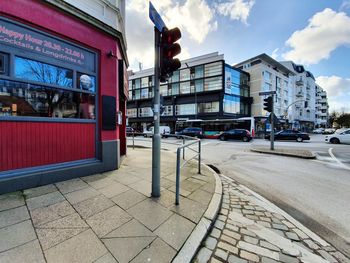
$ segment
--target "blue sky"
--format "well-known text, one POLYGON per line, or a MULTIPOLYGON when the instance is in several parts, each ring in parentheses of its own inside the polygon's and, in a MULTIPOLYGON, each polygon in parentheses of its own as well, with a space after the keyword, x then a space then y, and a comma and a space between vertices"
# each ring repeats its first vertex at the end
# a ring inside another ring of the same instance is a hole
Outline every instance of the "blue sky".
MULTIPOLYGON (((291 1, 271 0, 153 0, 152 2, 169 27, 178 26, 182 32, 181 46, 183 50, 180 56, 181 59, 205 54, 217 51, 225 56, 226 63, 235 64, 262 53, 272 56, 279 61, 290 60, 304 65, 317 78, 317 83, 327 90, 331 110, 350 112, 350 0, 295 0, 291 1)), ((126 30, 128 45, 128 53, 131 69, 138 70, 139 61, 144 69, 153 66, 153 27, 148 17, 148 0, 128 0, 126 10, 126 30)))

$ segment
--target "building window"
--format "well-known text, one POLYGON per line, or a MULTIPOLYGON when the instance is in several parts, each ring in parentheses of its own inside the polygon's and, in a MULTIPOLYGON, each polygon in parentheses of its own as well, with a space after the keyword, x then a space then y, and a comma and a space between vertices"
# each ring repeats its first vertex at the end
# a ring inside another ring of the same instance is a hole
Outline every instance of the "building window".
POLYGON ((176 71, 174 71, 172 76, 170 80, 172 83, 177 82, 179 82, 180 78, 180 71, 178 70, 176 71))
POLYGON ((190 80, 190 70, 191 69, 188 68, 180 70, 180 81, 185 81, 190 80))
POLYGON ((168 96, 168 85, 161 85, 159 91, 160 89, 160 95, 164 96, 168 96))
POLYGON ((272 78, 272 74, 271 73, 267 71, 263 71, 262 73, 265 81, 271 83, 272 78))
POLYGON ((129 90, 128 98, 129 100, 133 100, 133 91, 131 90, 129 90))
POLYGON ((180 104, 175 106, 175 114, 178 115, 192 115, 196 114, 196 105, 194 104, 180 104))
POLYGON ((136 118, 137 116, 137 109, 135 108, 130 108, 132 109, 127 109, 127 116, 131 118, 134 117, 136 118))
POLYGON ((205 77, 209 77, 213 76, 222 75, 222 65, 223 65, 221 61, 217 62, 211 63, 210 64, 206 64, 204 67, 204 75, 205 77))
POLYGON ((149 81, 148 77, 145 77, 141 79, 141 87, 143 87, 141 88, 148 87, 149 83, 149 81))
POLYGON ((195 80, 195 86, 196 92, 202 92, 204 88, 204 80, 202 79, 200 80, 195 80))
POLYGON ((141 89, 141 99, 145 99, 149 98, 149 92, 148 88, 143 88, 145 89, 141 89))
POLYGON ((96 92, 96 78, 93 76, 82 73, 77 73, 77 83, 79 88, 83 90, 92 92, 96 92))
POLYGON ((170 94, 174 95, 178 95, 179 93, 179 83, 173 83, 175 84, 171 84, 171 87, 172 93, 170 94))
POLYGON ((222 89, 222 77, 220 76, 221 77, 217 77, 206 79, 204 81, 204 89, 205 91, 218 90, 222 89))
POLYGON ((208 113, 219 112, 219 103, 217 100, 216 102, 200 103, 198 105, 198 113, 208 113))
POLYGON ((139 108, 139 117, 151 117, 153 116, 153 112, 151 107, 145 107, 143 108, 139 108))
POLYGON ((239 114, 240 112, 240 98, 238 97, 225 95, 224 98, 223 102, 224 112, 226 113, 239 114))
POLYGON ((189 94, 190 92, 190 82, 184 82, 180 83, 180 94, 189 94))
POLYGON ((200 66, 196 66, 195 69, 195 76, 193 77, 197 78, 195 79, 202 78, 204 77, 204 66, 202 65, 200 66))
POLYGON ((73 86, 73 71, 59 67, 54 66, 37 61, 32 60, 19 57, 15 57, 15 77, 26 80, 39 82, 42 83, 54 85, 56 86, 72 88, 73 86))
POLYGON ((135 89, 140 89, 140 85, 141 87, 140 82, 141 82, 140 79, 135 79, 135 89))
POLYGON ((173 116, 173 106, 171 105, 166 105, 168 106, 164 106, 164 111, 162 115, 163 116, 173 116))
POLYGON ((263 85, 263 91, 271 91, 272 87, 272 85, 268 83, 265 82, 263 85))
POLYGON ((140 89, 136 89, 138 90, 135 90, 135 97, 134 95, 135 100, 139 100, 140 98, 140 89))

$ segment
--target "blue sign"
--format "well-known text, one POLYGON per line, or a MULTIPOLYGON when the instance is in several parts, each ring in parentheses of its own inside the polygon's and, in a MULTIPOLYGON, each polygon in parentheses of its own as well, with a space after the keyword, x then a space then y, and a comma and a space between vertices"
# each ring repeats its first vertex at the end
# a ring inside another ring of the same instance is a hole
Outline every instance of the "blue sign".
POLYGON ((157 29, 161 32, 164 30, 162 29, 166 27, 164 22, 163 21, 161 17, 151 2, 149 2, 149 17, 154 24, 157 29))

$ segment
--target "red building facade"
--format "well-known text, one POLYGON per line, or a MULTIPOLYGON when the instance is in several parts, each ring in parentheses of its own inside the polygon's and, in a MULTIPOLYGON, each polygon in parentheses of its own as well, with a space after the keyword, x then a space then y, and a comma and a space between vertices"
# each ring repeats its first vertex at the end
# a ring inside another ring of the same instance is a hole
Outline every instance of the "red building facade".
POLYGON ((117 169, 120 164, 120 156, 126 154, 125 123, 126 99, 127 93, 126 68, 127 62, 123 34, 107 26, 105 31, 98 21, 86 14, 82 14, 87 20, 73 14, 74 7, 66 5, 70 12, 44 1, 26 0, 4 0, 0 7, 0 193, 37 186, 81 176, 117 169))

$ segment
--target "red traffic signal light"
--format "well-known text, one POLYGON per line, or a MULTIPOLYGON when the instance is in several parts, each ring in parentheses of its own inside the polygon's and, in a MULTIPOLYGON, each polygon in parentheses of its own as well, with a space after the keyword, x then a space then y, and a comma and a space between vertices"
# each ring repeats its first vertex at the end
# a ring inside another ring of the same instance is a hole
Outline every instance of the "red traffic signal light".
POLYGON ((273 106, 273 98, 274 97, 270 96, 264 99, 264 101, 263 106, 264 104, 264 110, 269 111, 267 112, 272 112, 273 106))
POLYGON ((181 63, 178 58, 173 58, 181 52, 181 48, 179 44, 175 42, 181 38, 181 31, 177 27, 170 30, 165 29, 161 34, 160 49, 160 81, 163 82, 167 80, 171 76, 173 72, 181 67, 181 63))

